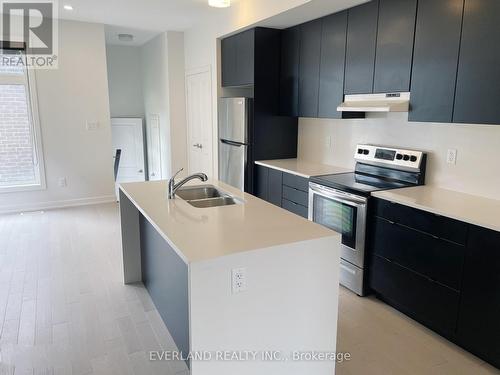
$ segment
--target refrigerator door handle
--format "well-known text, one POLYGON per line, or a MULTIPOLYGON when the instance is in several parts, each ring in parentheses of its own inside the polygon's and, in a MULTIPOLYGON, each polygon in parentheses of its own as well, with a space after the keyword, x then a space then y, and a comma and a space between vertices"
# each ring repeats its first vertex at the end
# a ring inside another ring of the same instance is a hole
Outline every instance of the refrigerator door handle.
POLYGON ((247 145, 240 143, 228 140, 222 139, 221 138, 221 142, 225 144, 238 147, 245 146, 247 145))

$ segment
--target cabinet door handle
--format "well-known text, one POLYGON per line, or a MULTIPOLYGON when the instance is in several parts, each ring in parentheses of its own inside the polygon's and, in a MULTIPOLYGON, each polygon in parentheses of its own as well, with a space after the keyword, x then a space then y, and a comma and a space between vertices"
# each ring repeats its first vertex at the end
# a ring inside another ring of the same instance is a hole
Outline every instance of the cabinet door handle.
POLYGON ((142 174, 143 172, 143 170, 141 169, 137 172, 142 174))

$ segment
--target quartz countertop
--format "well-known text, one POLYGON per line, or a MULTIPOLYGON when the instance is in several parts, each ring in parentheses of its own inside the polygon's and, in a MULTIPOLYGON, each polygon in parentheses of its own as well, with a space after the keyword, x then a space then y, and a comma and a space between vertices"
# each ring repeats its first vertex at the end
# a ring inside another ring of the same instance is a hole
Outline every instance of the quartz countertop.
POLYGON ((210 184, 244 202, 243 204, 208 208, 195 208, 179 197, 171 200, 167 199, 167 181, 128 183, 121 184, 120 189, 179 255, 187 263, 211 259, 242 252, 325 237, 339 237, 337 233, 248 194, 240 191, 217 180, 210 180, 205 183, 193 181, 185 186, 202 185, 210 184))
POLYGON ((393 202, 429 212, 493 230, 500 231, 500 200, 491 199, 450 190, 428 186, 413 187, 372 193, 372 196, 393 202))
POLYGON ((275 160, 270 160, 256 161, 255 164, 278 170, 300 176, 305 178, 309 178, 315 176, 352 172, 354 170, 341 167, 306 161, 301 159, 279 159, 275 160))

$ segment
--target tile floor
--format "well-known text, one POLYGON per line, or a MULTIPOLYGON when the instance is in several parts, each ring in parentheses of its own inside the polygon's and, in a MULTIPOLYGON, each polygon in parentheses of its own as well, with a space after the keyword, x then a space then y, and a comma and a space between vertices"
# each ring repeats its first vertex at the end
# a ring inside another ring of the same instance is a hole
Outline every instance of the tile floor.
MULTIPOLYGON (((176 347, 142 284, 125 286, 121 279, 121 263, 118 212, 116 205, 109 204, 18 215, 0 215, 0 375, 84 375, 88 374, 117 375, 186 375, 187 371, 184 362, 149 362, 148 357, 150 350, 172 350, 176 347)), ((337 366, 337 375, 417 374, 464 375, 500 374, 500 372, 384 304, 373 298, 359 298, 341 287, 339 331, 339 351, 349 352, 353 359, 337 366)))

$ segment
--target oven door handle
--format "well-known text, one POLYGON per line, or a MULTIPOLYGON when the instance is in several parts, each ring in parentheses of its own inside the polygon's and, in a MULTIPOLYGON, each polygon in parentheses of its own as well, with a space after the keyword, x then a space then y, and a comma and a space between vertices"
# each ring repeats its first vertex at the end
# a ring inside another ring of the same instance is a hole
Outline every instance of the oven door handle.
POLYGON ((325 198, 328 198, 344 204, 356 207, 361 207, 366 206, 367 202, 366 200, 358 200, 346 198, 344 195, 328 190, 317 187, 310 186, 310 190, 313 194, 317 194, 325 198))

